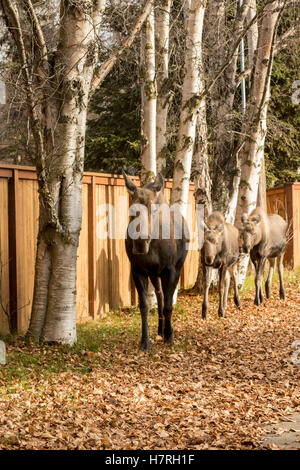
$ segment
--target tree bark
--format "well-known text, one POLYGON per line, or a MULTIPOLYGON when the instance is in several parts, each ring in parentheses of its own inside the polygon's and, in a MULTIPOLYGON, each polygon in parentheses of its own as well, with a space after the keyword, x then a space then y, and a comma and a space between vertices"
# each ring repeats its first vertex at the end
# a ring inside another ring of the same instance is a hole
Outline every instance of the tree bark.
POLYGON ((152 9, 145 24, 145 36, 142 41, 141 45, 142 59, 141 77, 142 81, 142 132, 141 173, 141 183, 144 184, 153 180, 156 174, 156 115, 157 93, 156 82, 155 59, 155 32, 154 9, 152 9))
MULTIPOLYGON (((194 195, 197 209, 199 211, 199 205, 201 206, 200 217, 206 218, 208 214, 212 211, 211 190, 211 180, 209 171, 208 150, 207 118, 206 113, 206 100, 204 99, 199 108, 199 112, 197 120, 197 139, 195 147, 193 170, 195 189, 194 195)), ((197 278, 193 288, 198 291, 199 295, 203 293, 203 269, 201 260, 201 256, 199 256, 197 278)), ((203 229, 201 226, 201 221, 197 218, 198 226, 197 228, 198 232, 198 240, 199 250, 201 249, 203 241, 203 229)))
POLYGON ((185 65, 185 73, 182 92, 182 103, 178 136, 178 141, 175 160, 173 182, 171 197, 171 203, 179 204, 183 214, 186 215, 191 171, 191 165, 194 148, 196 128, 198 102, 200 91, 200 74, 203 73, 202 66, 202 42, 203 22, 206 3, 198 0, 191 0, 188 15, 185 65))
POLYGON ((157 104, 156 127, 156 144, 157 172, 161 172, 165 176, 166 166, 167 140, 167 120, 169 108, 169 84, 168 86, 169 41, 170 12, 173 0, 160 0, 156 11, 155 32, 156 38, 157 78, 157 104))
POLYGON ((259 33, 255 65, 252 83, 249 100, 249 106, 246 114, 244 127, 242 133, 245 137, 239 149, 239 158, 241 170, 241 177, 236 215, 236 222, 239 227, 241 223, 241 217, 243 213, 249 213, 256 205, 259 176, 261 167, 261 160, 262 154, 258 151, 264 138, 266 129, 265 124, 266 119, 270 89, 270 78, 272 69, 273 49, 277 24, 280 13, 278 7, 280 2, 274 1, 266 7, 266 13, 262 21, 259 33))
POLYGON ((236 89, 236 81, 238 50, 236 46, 236 40, 242 31, 249 6, 250 0, 244 0, 242 8, 237 1, 234 24, 230 30, 226 27, 226 5, 224 0, 213 0, 208 3, 206 24, 207 28, 208 69, 208 76, 211 82, 222 66, 227 57, 232 56, 232 59, 222 74, 216 82, 210 93, 210 123, 212 135, 212 152, 213 156, 212 167, 212 199, 214 209, 219 210, 225 214, 228 221, 231 217, 228 208, 230 197, 234 190, 235 177, 237 169, 235 159, 231 158, 233 154, 236 120, 234 109, 234 104, 236 89))
MULTIPOLYGON (((236 227, 242 227, 241 218, 244 213, 248 214, 256 207, 257 201, 259 181, 263 163, 264 155, 264 142, 267 128, 266 125, 268 104, 270 95, 270 81, 272 69, 273 51, 278 21, 282 10, 279 7, 279 1, 274 1, 266 6, 265 13, 260 26, 255 57, 255 61, 248 106, 242 131, 243 139, 239 144, 238 152, 241 171, 241 175, 239 187, 235 223, 236 227)), ((244 284, 245 279, 249 262, 249 256, 243 256, 239 262, 237 282, 240 287, 244 284)))

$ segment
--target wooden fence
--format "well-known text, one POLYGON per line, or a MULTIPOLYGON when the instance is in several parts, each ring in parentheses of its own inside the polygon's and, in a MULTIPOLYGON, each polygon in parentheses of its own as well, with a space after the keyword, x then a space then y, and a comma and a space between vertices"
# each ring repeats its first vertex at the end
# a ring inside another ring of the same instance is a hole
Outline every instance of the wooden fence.
MULTIPOLYGON (((101 313, 124 306, 136 304, 137 297, 130 275, 130 267, 125 250, 124 237, 128 220, 129 199, 122 177, 95 173, 85 173, 83 179, 82 205, 83 209, 82 227, 78 252, 77 287, 77 317, 79 322, 97 318, 101 313), (116 239, 101 239, 99 232, 99 224, 103 219, 103 215, 98 211, 102 204, 111 204, 115 209, 115 219, 116 239)), ((26 332, 29 322, 33 290, 35 254, 38 225, 38 185, 34 168, 9 165, 0 165, 0 249, 2 269, 0 287, 0 292, 3 306, 9 310, 14 328, 21 332, 26 332)), ((199 253, 195 250, 189 252, 181 277, 181 287, 187 288, 193 285, 196 279, 199 253)), ((0 306, 0 333, 8 333, 8 324, 7 317, 0 306)), ((188 217, 191 228, 195 231, 196 223, 195 210, 191 210, 188 217)), ((166 181, 165 198, 170 197, 171 182, 166 181)), ((190 185, 189 201, 192 205, 194 187, 190 185)))
MULTIPOLYGON (((96 173, 85 173, 83 179, 83 191, 82 196, 83 216, 78 255, 77 284, 77 317, 79 322, 96 318, 104 312, 124 306, 136 305, 137 297, 130 275, 130 267, 125 250, 124 237, 126 230, 129 202, 126 188, 122 177, 96 173), (115 219, 116 239, 102 238, 99 233, 99 224, 103 219, 103 215, 98 211, 102 204, 111 204, 115 209, 115 219)), ((9 311, 13 326, 20 332, 25 332, 28 326, 30 315, 33 289, 35 256, 38 225, 38 186, 34 168, 0 164, 0 250, 2 271, 0 275, 0 298, 5 310, 9 311)), ((278 213, 288 218, 293 234, 286 252, 286 264, 292 268, 300 265, 300 183, 296 183, 268 190, 268 211, 278 213)), ((184 265, 181 278, 181 287, 190 288, 196 280, 199 254, 197 250, 190 250, 184 265)), ((191 183, 189 197, 191 209, 188 215, 188 222, 194 233, 196 229, 196 221, 193 195, 194 187, 191 183)), ((8 333, 7 317, 0 305, 0 333, 8 333)), ((165 192, 166 199, 170 196, 171 182, 167 180, 165 192)))
POLYGON ((270 189, 267 192, 267 209, 269 213, 278 213, 289 222, 289 240, 285 254, 285 264, 290 270, 300 266, 300 183, 294 183, 286 184, 283 186, 270 189))

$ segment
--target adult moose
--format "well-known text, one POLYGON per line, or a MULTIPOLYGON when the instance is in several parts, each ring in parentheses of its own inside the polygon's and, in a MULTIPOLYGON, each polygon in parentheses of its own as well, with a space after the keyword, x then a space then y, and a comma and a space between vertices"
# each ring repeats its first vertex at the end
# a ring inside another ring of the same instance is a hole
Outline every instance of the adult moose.
POLYGON ((269 270, 268 277, 265 284, 266 293, 266 297, 269 298, 271 294, 271 289, 272 279, 276 257, 280 284, 280 298, 285 299, 285 294, 283 282, 283 260, 284 252, 287 242, 287 232, 288 224, 279 214, 266 214, 262 208, 258 207, 252 211, 250 215, 243 214, 242 218, 241 243, 241 250, 245 253, 250 253, 250 257, 254 265, 256 273, 255 282, 256 293, 255 297, 254 304, 258 306, 263 302, 262 281, 266 260, 269 259, 269 270))
POLYGON ((201 252, 202 263, 204 275, 204 295, 202 307, 202 317, 204 320, 207 316, 208 304, 208 294, 211 282, 213 268, 218 269, 219 281, 219 304, 218 313, 219 317, 223 317, 226 310, 231 275, 233 279, 234 291, 234 301, 237 307, 240 307, 240 302, 236 279, 235 266, 239 257, 239 233, 236 227, 226 222, 224 217, 219 211, 214 211, 208 217, 204 227, 204 243, 201 252))
POLYGON ((137 208, 136 214, 131 215, 126 237, 126 251, 131 264, 131 272, 137 289, 142 322, 142 335, 140 348, 144 350, 150 350, 150 345, 148 327, 148 313, 149 309, 147 301, 148 285, 149 277, 154 287, 158 304, 158 314, 159 318, 158 335, 163 336, 166 343, 173 343, 173 331, 171 323, 173 304, 173 295, 178 283, 182 267, 188 251, 188 234, 184 219, 180 214, 175 216, 164 219, 162 207, 170 209, 163 196, 164 180, 161 174, 157 175, 155 181, 147 184, 139 189, 130 178, 123 172, 126 186, 135 208, 137 208), (133 235, 131 227, 139 227, 139 231, 133 235), (152 216, 156 209, 157 218, 152 216), (155 228, 155 219, 157 223, 155 228))

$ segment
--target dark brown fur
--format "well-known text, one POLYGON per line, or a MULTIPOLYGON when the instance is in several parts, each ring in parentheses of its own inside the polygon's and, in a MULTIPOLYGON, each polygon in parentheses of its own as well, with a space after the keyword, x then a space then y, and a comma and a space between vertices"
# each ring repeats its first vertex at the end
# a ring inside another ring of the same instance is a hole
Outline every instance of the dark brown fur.
MULTIPOLYGON (((140 309, 142 321, 142 328, 141 349, 148 350, 150 347, 148 328, 148 312, 149 310, 147 301, 148 285, 149 277, 155 289, 158 305, 158 313, 159 317, 158 334, 164 337, 165 341, 171 343, 173 340, 173 329, 171 325, 171 321, 173 304, 173 295, 178 283, 182 267, 186 257, 188 249, 187 245, 188 239, 184 234, 180 239, 175 239, 174 234, 174 228, 178 221, 171 222, 170 237, 164 240, 161 235, 162 217, 159 217, 160 235, 158 239, 151 239, 151 235, 146 239, 141 239, 133 240, 129 237, 127 230, 126 251, 131 264, 132 275, 138 292, 140 309)), ((141 188, 137 187, 127 175, 123 172, 126 185, 133 202, 145 205, 147 209, 149 224, 150 222, 150 216, 151 204, 166 204, 163 194, 164 184, 163 178, 159 173, 154 183, 150 183, 141 188)), ((181 224, 185 223, 182 218, 181 224)))

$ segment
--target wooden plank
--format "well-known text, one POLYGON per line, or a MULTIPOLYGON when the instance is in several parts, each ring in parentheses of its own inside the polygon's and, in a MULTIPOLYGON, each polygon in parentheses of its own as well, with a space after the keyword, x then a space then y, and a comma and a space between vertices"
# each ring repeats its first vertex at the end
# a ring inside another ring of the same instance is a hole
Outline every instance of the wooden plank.
POLYGON ((8 191, 8 215, 9 219, 8 223, 9 243, 9 294, 10 302, 9 300, 10 319, 12 332, 16 332, 18 329, 18 311, 19 307, 18 302, 18 284, 17 261, 17 251, 19 247, 19 242, 20 230, 18 230, 17 224, 19 216, 19 199, 18 192, 19 188, 18 169, 13 169, 12 176, 9 180, 8 191))
POLYGON ((0 305, 0 334, 9 334, 9 329, 8 318, 5 312, 9 312, 9 248, 8 225, 8 179, 2 178, 0 180, 0 255, 2 267, 1 266, 0 281, 0 292, 1 300, 4 310, 4 312, 0 305))
POLYGON ((95 176, 91 176, 91 183, 88 187, 88 272, 89 294, 89 312, 95 319, 96 313, 96 249, 96 180, 95 176))
POLYGON ((17 248, 17 275, 18 293, 17 291, 19 309, 18 314, 18 332, 25 333, 28 328, 30 320, 33 297, 35 267, 36 249, 38 229, 39 206, 38 191, 38 185, 37 181, 29 179, 27 180, 19 180, 19 187, 18 191, 19 203, 18 227, 19 231, 17 248))
POLYGON ((82 226, 79 239, 79 245, 77 255, 77 270, 76 289, 77 293, 76 314, 77 322, 83 322, 91 319, 90 305, 89 300, 89 262, 90 256, 88 246, 89 248, 89 233, 88 228, 89 222, 88 217, 89 213, 88 206, 88 198, 89 184, 83 184, 82 191, 82 226))

